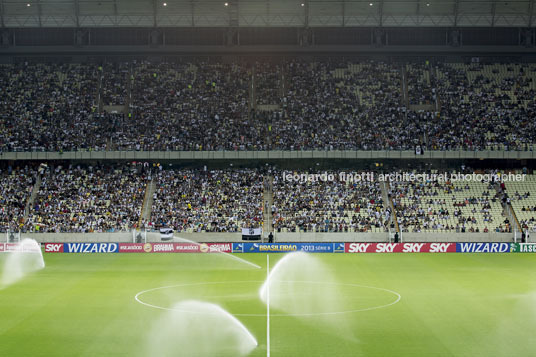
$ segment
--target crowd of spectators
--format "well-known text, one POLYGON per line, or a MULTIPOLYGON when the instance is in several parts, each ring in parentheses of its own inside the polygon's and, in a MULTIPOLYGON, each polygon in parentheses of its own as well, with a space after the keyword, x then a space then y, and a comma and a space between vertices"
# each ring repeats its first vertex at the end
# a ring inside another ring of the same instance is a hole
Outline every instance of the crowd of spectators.
POLYGON ((124 126, 129 126, 128 122, 132 123, 129 128, 123 128, 120 140, 114 140, 122 150, 259 150, 264 148, 263 141, 258 132, 258 127, 250 120, 249 93, 250 73, 246 67, 235 64, 213 64, 201 62, 195 64, 167 63, 144 63, 135 66, 134 75, 133 111, 134 119, 128 118, 124 126))
POLYGON ((0 170, 0 232, 13 231, 18 231, 23 224, 23 222, 26 205, 31 194, 35 181, 37 171, 32 167, 28 165, 14 168, 10 166, 0 170))
POLYGON ((402 104, 400 91, 401 79, 399 70, 391 64, 369 61, 356 64, 324 62, 313 63, 301 62, 290 62, 285 69, 287 74, 289 85, 282 102, 282 114, 277 121, 272 122, 270 136, 273 149, 296 150, 358 150, 413 149, 420 132, 418 126, 407 120, 406 109, 402 104))
POLYGON ((101 70, 102 103, 106 106, 120 106, 125 105, 128 92, 128 82, 130 79, 130 63, 126 62, 121 62, 117 63, 105 63, 105 65, 98 68, 101 70))
POLYGON ((524 231, 536 232, 536 198, 534 195, 534 190, 536 187, 535 175, 527 175, 525 181, 519 182, 508 182, 508 183, 504 190, 507 202, 509 203, 516 214, 520 228, 524 231))
POLYGON ((303 174, 299 172, 281 171, 274 174, 273 192, 274 202, 272 209, 273 229, 279 232, 367 232, 373 231, 384 232, 389 225, 391 217, 390 209, 384 204, 379 183, 366 181, 352 182, 339 181, 339 172, 330 172, 335 180, 310 180, 298 181, 285 178, 303 174))
POLYGON ((536 139, 536 123, 533 119, 536 114, 536 67, 532 64, 465 64, 439 63, 436 68, 438 93, 441 103, 441 110, 426 126, 428 148, 432 150, 464 149, 469 150, 532 150, 536 139))
POLYGON ((159 171, 156 177, 156 188, 153 199, 152 214, 150 225, 153 228, 172 228, 177 232, 240 232, 242 228, 256 228, 262 225, 262 212, 263 178, 256 169, 218 170, 186 169, 178 170, 168 169, 159 171))
POLYGON ((106 146, 106 123, 94 117, 98 84, 97 67, 83 65, 53 64, 17 64, 17 65, 0 65, 0 151, 62 151, 85 150, 104 150, 106 146))
POLYGON ((496 190, 494 183, 472 182, 428 181, 424 182, 402 182, 391 182, 389 193, 396 211, 399 227, 402 232, 454 232, 458 233, 473 232, 502 232, 511 232, 511 225, 503 211, 501 193, 496 190))
POLYGON ((436 99, 435 87, 432 78, 431 70, 432 68, 428 63, 413 63, 405 65, 407 77, 409 104, 412 105, 435 105, 436 99))
POLYGON ((20 167, 4 166, 0 171, 0 232, 21 230, 25 232, 103 232, 126 231, 141 227, 152 229, 172 228, 177 232, 240 232, 242 228, 260 228, 270 217, 275 232, 392 232, 396 222, 401 232, 448 232, 453 233, 480 232, 512 233, 514 224, 511 220, 515 213, 522 229, 534 228, 536 220, 536 200, 531 194, 535 180, 530 174, 526 182, 509 183, 509 191, 503 182, 451 181, 398 181, 385 184, 379 181, 351 180, 351 176, 344 176, 340 170, 322 172, 318 177, 302 171, 269 170, 269 176, 263 169, 185 169, 164 168, 161 164, 138 163, 105 165, 44 164, 30 163, 20 167), (141 216, 144 204, 147 211, 144 220, 141 216), (392 201, 397 220, 390 209, 392 201), (273 184, 267 184, 268 177, 273 177, 273 184))
POLYGON ((398 63, 375 61, 338 62, 334 61, 309 62, 294 60, 276 63, 260 62, 251 64, 199 61, 188 62, 156 62, 136 61, 102 64, 24 64, 0 65, 0 151, 151 150, 413 150, 417 144, 428 150, 533 150, 536 139, 536 65, 515 63, 506 64, 412 63, 402 66, 398 63), (269 105, 272 112, 266 116, 254 113, 255 105, 269 105), (103 113, 101 108, 108 105, 119 106, 115 114, 103 113), (433 108, 414 110, 412 104, 433 104, 433 108), (409 91, 409 102, 404 101, 404 87, 409 91))
POLYGON ((24 229, 29 232, 103 232, 126 231, 138 225, 147 182, 150 178, 136 166, 123 166, 83 167, 70 165, 67 167, 59 166, 48 168, 42 175, 40 187, 29 213, 24 229))
POLYGON ((283 65, 273 64, 266 62, 257 62, 255 65, 255 91, 256 101, 258 105, 273 105, 280 104, 284 85, 283 82, 284 75, 282 69, 283 65))

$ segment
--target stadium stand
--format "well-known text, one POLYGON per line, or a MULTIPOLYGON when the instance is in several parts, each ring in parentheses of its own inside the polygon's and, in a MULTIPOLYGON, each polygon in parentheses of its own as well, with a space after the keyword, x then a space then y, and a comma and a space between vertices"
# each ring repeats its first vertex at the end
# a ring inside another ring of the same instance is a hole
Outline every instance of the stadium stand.
POLYGON ((238 232, 242 228, 259 227, 262 223, 262 176, 255 170, 249 169, 227 170, 160 170, 157 175, 157 186, 154 196, 150 226, 157 228, 165 227, 172 228, 178 232, 238 232))
POLYGON ((497 190, 495 184, 471 181, 465 182, 436 181, 420 182, 408 182, 400 181, 390 183, 390 194, 393 200, 400 229, 404 232, 454 232, 458 233, 471 232, 511 232, 511 222, 503 215, 502 196, 497 190))
POLYGON ((101 75, 102 99, 103 105, 110 106, 123 106, 127 97, 128 91, 127 92, 128 87, 127 82, 129 79, 129 71, 130 64, 127 62, 120 62, 118 63, 105 63, 105 65, 98 68, 102 68, 101 75))
POLYGON ((536 68, 533 64, 485 64, 441 63, 437 65, 438 91, 441 103, 441 113, 427 129, 430 134, 428 147, 432 149, 464 148, 471 150, 534 150, 535 136, 535 124, 533 120, 536 108, 535 96, 536 68), (439 129, 439 122, 449 122, 448 129, 439 129))
POLYGON ((283 115, 281 119, 273 122, 272 136, 274 149, 292 150, 381 150, 413 148, 415 135, 408 133, 409 128, 415 128, 404 117, 405 108, 401 105, 400 84, 400 74, 394 65, 381 62, 366 61, 357 63, 343 63, 321 62, 316 63, 292 62, 287 66, 287 75, 289 86, 283 101, 283 115))
MULTIPOLYGON (((24 62, 0 65, 0 151, 117 151, 328 150, 413 150, 417 144, 428 150, 451 150, 534 151, 536 141, 536 65, 512 61, 507 63, 479 63, 411 61, 404 63, 374 60, 260 61, 253 63, 228 63, 190 58, 183 61, 147 61, 131 60, 99 64, 30 64, 24 62)), ((262 174, 256 169, 203 171, 166 169, 154 173, 156 186, 149 223, 139 218, 149 174, 121 164, 103 167, 62 167, 56 165, 45 173, 34 202, 25 214, 35 180, 35 162, 18 168, 2 169, 2 203, 0 221, 2 230, 22 228, 28 231, 53 232, 98 232, 129 229, 143 223, 153 228, 172 226, 178 231, 235 232, 244 227, 258 226, 263 222, 262 203, 262 174)), ((385 232, 390 227, 391 212, 378 183, 345 184, 341 182, 291 183, 280 180, 285 171, 277 171, 274 180, 273 227, 282 232, 385 232)), ((389 189, 400 229, 404 232, 511 232, 512 225, 503 211, 501 193, 492 185, 476 182, 446 184, 391 182, 389 189)), ((511 205, 523 229, 536 230, 536 204, 531 197, 535 180, 530 175, 527 182, 506 184, 511 205)))
POLYGON ((279 105, 281 100, 283 88, 282 77, 282 69, 280 65, 263 62, 257 62, 255 65, 255 95, 257 99, 257 105, 279 105))
POLYGON ((96 72, 98 67, 82 65, 35 64, 27 65, 0 65, 0 85, 2 96, 0 100, 0 151, 55 151, 104 150, 106 146, 106 123, 99 120, 94 120, 92 115, 96 107, 96 102, 98 82, 96 72))
POLYGON ((119 137, 115 139, 118 149, 129 150, 257 150, 262 148, 262 143, 255 126, 250 122, 249 113, 248 86, 250 79, 246 67, 237 65, 211 64, 202 62, 181 64, 177 63, 153 63, 143 62, 134 66, 134 93, 133 97, 134 117, 124 119, 137 124, 128 129, 119 137))
POLYGON ((512 181, 506 183, 506 191, 510 199, 510 202, 522 229, 531 232, 536 232, 536 175, 526 175, 525 181, 519 182, 512 181))
POLYGON ((427 150, 534 150, 536 135, 535 121, 536 65, 513 63, 504 64, 424 63, 412 62, 402 67, 398 64, 378 61, 344 62, 308 62, 292 60, 278 64, 259 62, 253 65, 198 62, 159 62, 135 61, 105 64, 101 66, 90 64, 21 64, 0 66, 0 82, 2 86, 0 144, 1 151, 158 150, 283 150, 413 150, 416 145, 424 145, 427 150), (263 115, 255 114, 253 105, 269 106, 270 113, 263 115), (406 104, 404 90, 407 86, 410 96, 406 104))
POLYGON ((172 228, 179 232, 239 232, 241 228, 261 227, 269 219, 276 232, 386 232, 398 229, 402 232, 511 233, 518 228, 516 217, 522 230, 534 231, 536 226, 536 198, 532 198, 536 180, 533 175, 526 176, 526 181, 519 182, 507 181, 504 192, 499 184, 473 181, 394 181, 384 185, 378 181, 340 181, 341 170, 323 171, 332 174, 333 180, 297 181, 288 177, 300 177, 305 171, 271 170, 268 176, 262 169, 177 169, 137 162, 129 165, 65 166, 54 164, 39 166, 37 162, 14 168, 7 167, 1 170, 1 190, 0 231, 21 230, 28 232, 103 232, 126 231, 142 227, 150 229, 172 228), (151 195, 146 214, 142 215, 147 195, 151 195), (274 180, 272 185, 266 185, 266 177, 274 180), (513 209, 513 214, 505 204, 509 202, 513 209))
POLYGON ((290 176, 304 174, 299 172, 282 171, 274 175, 274 204, 272 208, 273 224, 274 229, 279 232, 384 232, 390 220, 390 209, 384 205, 381 189, 378 182, 372 182, 362 181, 355 183, 339 181, 339 172, 329 172, 334 175, 335 181, 297 181, 284 179, 290 176))
POLYGON ((435 105, 436 97, 434 80, 431 75, 430 66, 423 63, 412 63, 406 65, 406 71, 408 79, 408 87, 409 101, 410 105, 435 105))
POLYGON ((0 232, 2 232, 18 230, 23 223, 26 205, 31 194, 35 178, 36 171, 33 167, 29 166, 17 167, 14 168, 10 167, 0 171, 0 232))
POLYGON ((144 196, 147 177, 135 167, 122 166, 112 167, 75 167, 71 165, 67 167, 58 166, 47 169, 43 176, 39 191, 30 211, 29 217, 25 225, 26 230, 30 232, 93 232, 126 231, 137 225, 144 196))

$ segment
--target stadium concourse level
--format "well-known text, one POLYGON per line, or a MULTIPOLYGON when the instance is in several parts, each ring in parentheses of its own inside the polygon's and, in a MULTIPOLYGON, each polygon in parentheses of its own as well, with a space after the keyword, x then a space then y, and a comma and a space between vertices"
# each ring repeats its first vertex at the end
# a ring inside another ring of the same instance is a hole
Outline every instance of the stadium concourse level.
POLYGON ((319 62, 293 61, 245 63, 219 63, 192 59, 191 62, 155 62, 137 61, 97 64, 0 64, 0 151, 182 150, 413 150, 419 144, 427 150, 535 150, 536 136, 536 64, 528 63, 484 64, 411 62, 407 63, 373 61, 319 62))

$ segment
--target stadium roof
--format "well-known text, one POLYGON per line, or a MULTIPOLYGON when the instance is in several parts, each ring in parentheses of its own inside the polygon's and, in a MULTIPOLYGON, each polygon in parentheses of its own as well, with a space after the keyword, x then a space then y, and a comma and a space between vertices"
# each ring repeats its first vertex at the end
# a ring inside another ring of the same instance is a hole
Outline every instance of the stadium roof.
POLYGON ((229 26, 252 27, 350 27, 359 26, 412 27, 416 26, 463 27, 533 27, 535 22, 535 0, 351 0, 151 0, 0 0, 1 27, 106 27, 110 26, 129 27, 212 27, 229 26))

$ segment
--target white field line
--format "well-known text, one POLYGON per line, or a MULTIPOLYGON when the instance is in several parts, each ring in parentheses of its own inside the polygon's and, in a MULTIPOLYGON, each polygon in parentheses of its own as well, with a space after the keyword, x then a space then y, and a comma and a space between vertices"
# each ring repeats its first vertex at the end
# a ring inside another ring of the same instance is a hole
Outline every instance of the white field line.
POLYGON ((267 306, 267 357, 270 357, 270 280, 269 282, 270 276, 270 269, 269 254, 267 254, 267 306))
MULTIPOLYGON (((306 316, 342 315, 345 314, 369 311, 385 308, 393 305, 399 302, 402 296, 397 292, 392 290, 376 287, 356 284, 327 282, 301 281, 281 281, 288 283, 299 283, 329 285, 345 286, 371 289, 388 292, 396 296, 395 300, 384 305, 380 305, 359 309, 351 309, 339 311, 325 312, 318 312, 295 314, 275 314, 271 313, 271 316, 291 316, 295 317, 306 316)), ((145 290, 138 292, 134 297, 135 301, 145 306, 161 310, 180 311, 200 314, 198 312, 171 308, 157 305, 146 302, 141 299, 142 295, 155 291, 180 287, 185 287, 209 285, 236 284, 244 284, 263 283, 266 281, 220 281, 216 282, 205 282, 180 284, 158 287, 145 290)), ((234 313, 233 316, 261 317, 265 317, 265 314, 238 313, 234 313)))

